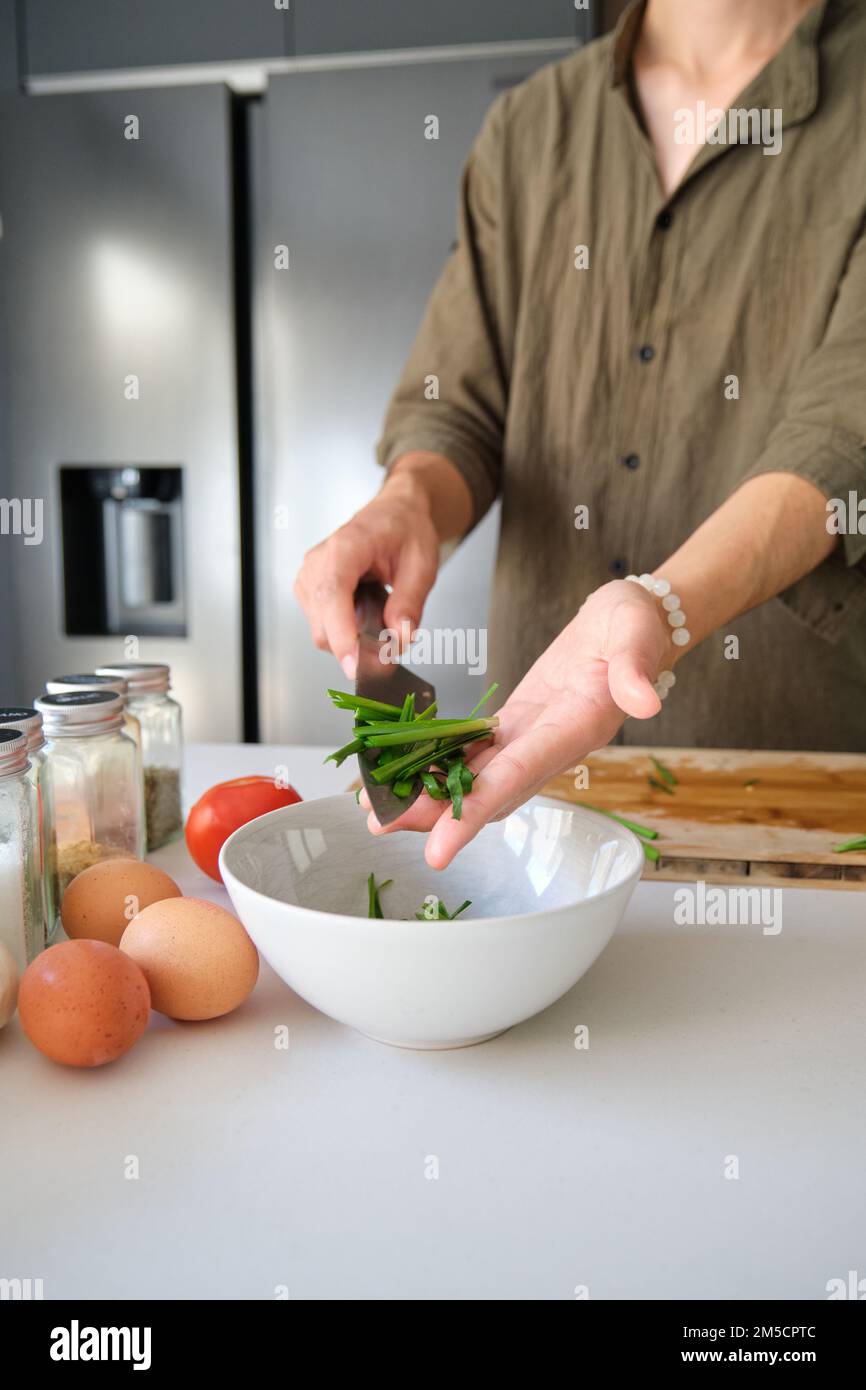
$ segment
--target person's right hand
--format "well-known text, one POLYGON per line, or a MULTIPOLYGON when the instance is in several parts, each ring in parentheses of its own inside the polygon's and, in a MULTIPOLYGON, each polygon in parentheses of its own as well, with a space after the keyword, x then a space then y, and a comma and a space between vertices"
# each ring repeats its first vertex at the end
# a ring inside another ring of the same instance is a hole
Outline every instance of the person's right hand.
POLYGON ((334 652, 349 680, 355 680, 357 661, 357 627, 353 595, 361 579, 374 579, 392 588, 384 609, 385 626, 403 637, 419 625, 425 600, 435 580, 439 561, 439 542, 426 489, 409 474, 394 473, 378 496, 333 534, 307 552, 293 589, 308 619, 316 647, 334 652))

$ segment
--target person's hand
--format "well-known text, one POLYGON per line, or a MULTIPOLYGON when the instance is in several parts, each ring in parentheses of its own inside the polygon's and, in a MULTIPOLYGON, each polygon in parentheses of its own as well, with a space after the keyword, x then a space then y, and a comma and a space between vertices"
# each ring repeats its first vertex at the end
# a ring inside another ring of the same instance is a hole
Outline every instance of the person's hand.
MULTIPOLYGON (((406 829, 430 832, 425 857, 431 868, 443 869, 487 822, 505 817, 540 789, 548 779, 580 762, 588 753, 608 743, 628 715, 645 719, 657 713, 661 705, 652 685, 660 670, 673 663, 675 650, 660 602, 637 584, 616 580, 593 592, 570 623, 539 658, 501 710, 492 745, 469 745, 466 762, 477 775, 472 791, 464 799, 461 820, 454 820, 450 802, 439 803, 423 793, 400 819, 383 829, 371 811, 367 822, 374 834, 406 829)), ((370 807, 364 792, 360 804, 370 807)))
POLYGON ((373 578, 392 587, 384 611, 385 626, 401 635, 413 631, 420 622, 423 606, 435 579, 439 560, 439 541, 427 491, 410 475, 394 474, 377 497, 338 530, 307 553, 293 589, 307 617, 316 647, 334 652, 349 680, 355 680, 357 655, 357 625, 353 597, 359 581, 373 578))

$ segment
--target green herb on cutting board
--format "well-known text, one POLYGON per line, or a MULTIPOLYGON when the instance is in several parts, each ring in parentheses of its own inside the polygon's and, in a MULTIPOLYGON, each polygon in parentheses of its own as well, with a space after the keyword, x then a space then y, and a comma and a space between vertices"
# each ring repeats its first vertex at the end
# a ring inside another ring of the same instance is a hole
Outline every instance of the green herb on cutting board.
POLYGON ((650 755, 650 760, 664 783, 669 787, 674 787, 678 785, 678 780, 674 773, 654 756, 650 755))
POLYGON ((581 801, 587 808, 612 819, 631 831, 642 840, 645 857, 652 862, 658 861, 660 857, 659 851, 646 843, 647 840, 653 840, 658 838, 658 831, 635 822, 603 808, 581 801))
POLYGON ((866 852, 866 836, 862 836, 851 840, 833 848, 833 853, 860 852, 866 852))
POLYGON ((589 803, 580 802, 589 809, 613 819, 640 837, 646 839, 657 839, 659 831, 639 824, 613 812, 589 803))
POLYGON ((675 795, 673 788, 666 783, 650 775, 647 779, 650 786, 658 790, 662 791, 671 796, 675 795))
POLYGON ((750 790, 760 783, 760 778, 754 778, 746 781, 742 784, 744 789, 750 790))
POLYGON ((327 691, 335 706, 354 713, 353 739, 325 758, 339 766, 351 755, 363 756, 372 769, 372 777, 378 784, 390 783, 395 795, 406 800, 417 790, 425 791, 435 800, 451 800, 453 818, 461 820, 463 800, 472 790, 474 775, 465 760, 466 747, 479 740, 491 738, 499 722, 497 717, 478 717, 478 712, 497 690, 499 684, 494 682, 465 719, 435 719, 436 702, 416 714, 414 694, 408 695, 401 707, 335 690, 327 691))

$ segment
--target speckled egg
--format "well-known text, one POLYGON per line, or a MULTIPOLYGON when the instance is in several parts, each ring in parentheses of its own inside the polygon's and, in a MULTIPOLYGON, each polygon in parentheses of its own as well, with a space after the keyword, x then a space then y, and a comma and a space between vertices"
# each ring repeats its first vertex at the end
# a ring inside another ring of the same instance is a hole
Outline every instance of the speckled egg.
POLYGON ((256 984, 259 965, 257 949, 236 917, 215 903, 192 897, 163 900, 144 909, 130 922, 121 939, 121 949, 140 965, 147 979, 154 1009, 177 1020, 205 1020, 227 1014, 243 1002, 256 984))
POLYGON ((155 866, 132 858, 105 859, 90 866, 75 876, 66 888, 61 902, 60 913, 64 930, 70 939, 97 939, 117 946, 130 921, 144 908, 163 899, 181 897, 181 890, 167 874, 155 866))
POLYGON ((108 943, 91 940, 61 942, 43 951, 26 969, 20 981, 18 1003, 20 1022, 27 1037, 43 1053, 56 1062, 78 1067, 96 1067, 112 1061, 128 1051, 143 1033, 149 1019, 150 999, 147 982, 141 968, 127 955, 108 943))

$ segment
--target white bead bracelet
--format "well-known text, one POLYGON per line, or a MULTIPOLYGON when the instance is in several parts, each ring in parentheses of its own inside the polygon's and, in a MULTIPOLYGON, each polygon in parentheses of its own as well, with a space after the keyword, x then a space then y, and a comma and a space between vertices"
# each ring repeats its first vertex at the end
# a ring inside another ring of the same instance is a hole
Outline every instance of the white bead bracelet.
MULTIPOLYGON (((679 596, 671 593, 671 584, 666 579, 654 579, 651 574, 646 573, 640 576, 634 575, 625 576, 628 582, 638 583, 650 593, 661 599, 662 605, 667 614, 667 619, 671 629, 671 639, 676 646, 685 646, 690 640, 691 635, 685 625, 687 617, 680 607, 679 596)), ((665 699, 669 691, 677 681, 673 671, 665 670, 659 673, 653 688, 661 700, 665 699)))

